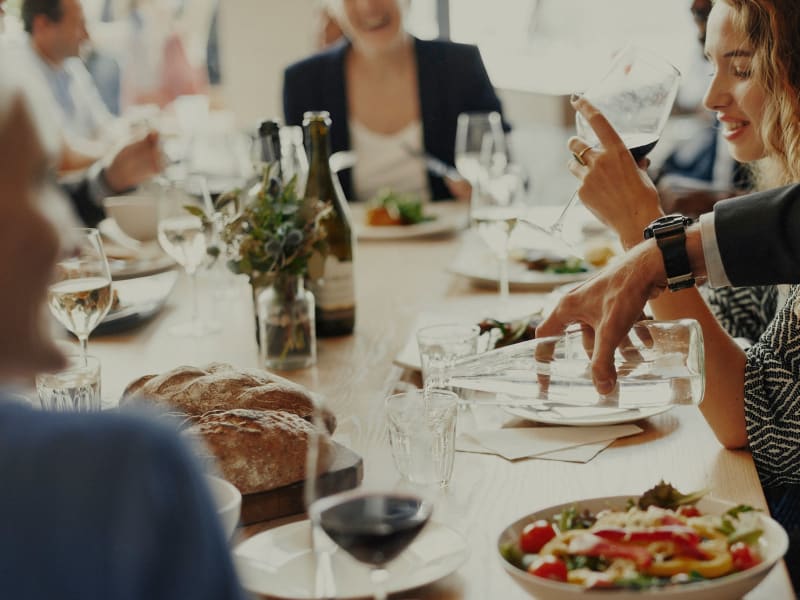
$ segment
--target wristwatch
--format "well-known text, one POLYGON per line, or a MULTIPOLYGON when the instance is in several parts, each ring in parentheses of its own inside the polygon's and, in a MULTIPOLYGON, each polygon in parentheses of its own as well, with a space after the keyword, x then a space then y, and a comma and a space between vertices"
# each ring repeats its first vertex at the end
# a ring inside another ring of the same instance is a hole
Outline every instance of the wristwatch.
POLYGON ((685 229, 692 223, 692 219, 678 214, 661 217, 655 220, 644 229, 644 239, 654 238, 661 252, 667 277, 668 288, 673 292, 695 286, 695 279, 691 271, 690 264, 686 248, 686 240, 685 229))

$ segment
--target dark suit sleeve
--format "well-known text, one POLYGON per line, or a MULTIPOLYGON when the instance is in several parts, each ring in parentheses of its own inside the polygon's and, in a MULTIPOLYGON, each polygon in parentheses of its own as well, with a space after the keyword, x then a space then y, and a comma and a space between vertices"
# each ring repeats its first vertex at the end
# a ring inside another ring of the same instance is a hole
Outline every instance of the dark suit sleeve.
POLYGON ((283 104, 285 125, 300 126, 302 125, 304 111, 307 110, 308 102, 303 96, 303 79, 302 74, 299 69, 290 67, 284 71, 283 92, 283 104))
POLYGON ((75 210, 84 224, 89 227, 94 227, 106 217, 104 209, 96 203, 92 197, 88 176, 85 176, 78 180, 68 183, 62 183, 61 186, 64 191, 69 197, 72 205, 75 210))
MULTIPOLYGON (((466 46, 467 58, 463 64, 468 71, 465 76, 468 83, 465 99, 468 103, 468 110, 462 112, 487 112, 496 111, 502 115, 502 106, 488 75, 479 50, 476 46, 466 46)), ((503 117, 503 125, 506 132, 510 131, 511 127, 503 117)))
POLYGON ((723 264, 731 283, 736 286, 790 283, 800 283, 800 184, 747 195, 719 202, 714 207, 715 232, 723 264))

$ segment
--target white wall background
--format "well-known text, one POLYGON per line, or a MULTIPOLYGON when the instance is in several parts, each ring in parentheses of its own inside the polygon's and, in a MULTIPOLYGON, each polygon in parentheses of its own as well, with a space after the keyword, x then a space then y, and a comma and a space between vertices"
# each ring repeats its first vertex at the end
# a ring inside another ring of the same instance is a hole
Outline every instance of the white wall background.
POLYGON ((314 7, 314 0, 221 0, 219 26, 221 61, 223 77, 222 94, 225 105, 235 113, 238 127, 251 128, 260 119, 266 117, 283 117, 281 94, 283 69, 288 64, 313 52, 312 38, 314 7))

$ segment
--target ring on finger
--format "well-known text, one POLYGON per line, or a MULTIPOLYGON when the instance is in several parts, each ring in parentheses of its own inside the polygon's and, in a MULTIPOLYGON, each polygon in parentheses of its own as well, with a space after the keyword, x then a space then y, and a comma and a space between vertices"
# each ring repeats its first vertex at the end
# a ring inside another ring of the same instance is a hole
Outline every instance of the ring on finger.
POLYGON ((582 150, 578 153, 573 152, 572 154, 574 158, 580 165, 585 166, 587 164, 584 159, 583 156, 587 151, 591 149, 591 146, 587 146, 582 150))

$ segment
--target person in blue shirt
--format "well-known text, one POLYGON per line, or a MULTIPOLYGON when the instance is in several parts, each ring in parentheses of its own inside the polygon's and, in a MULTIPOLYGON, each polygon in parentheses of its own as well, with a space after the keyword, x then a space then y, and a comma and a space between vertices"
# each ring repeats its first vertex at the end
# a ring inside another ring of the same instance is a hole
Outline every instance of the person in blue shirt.
POLYGON ((22 95, 12 87, 7 65, 0 64, 0 261, 0 371, 0 597, 18 600, 239 600, 243 598, 225 538, 201 471, 175 431, 142 415, 61 413, 36 411, 17 400, 13 388, 29 384, 37 372, 58 370, 65 361, 50 337, 43 314, 48 282, 61 243, 52 223, 38 210, 45 197, 58 193, 45 177, 52 162, 22 95))

